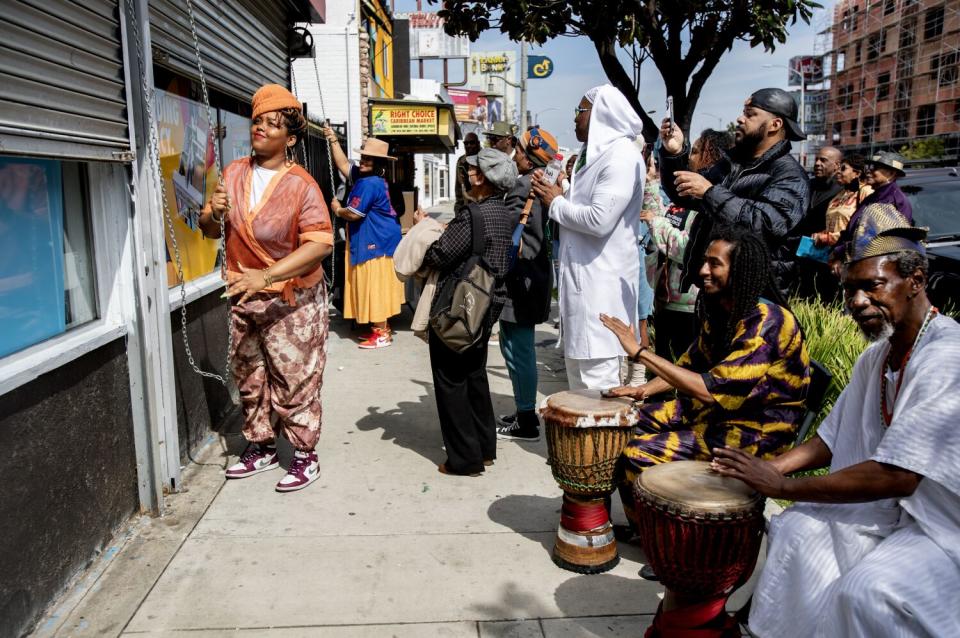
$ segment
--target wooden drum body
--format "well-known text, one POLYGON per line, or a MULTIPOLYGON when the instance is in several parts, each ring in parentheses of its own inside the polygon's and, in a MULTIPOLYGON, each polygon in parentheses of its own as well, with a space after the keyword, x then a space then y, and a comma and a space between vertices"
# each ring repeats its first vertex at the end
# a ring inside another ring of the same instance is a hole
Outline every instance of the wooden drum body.
POLYGON ((564 493, 563 507, 553 554, 554 562, 562 568, 586 574, 608 571, 620 561, 607 508, 607 500, 614 489, 616 464, 631 435, 636 418, 632 410, 633 401, 625 398, 604 398, 599 391, 577 390, 556 393, 547 398, 541 412, 544 420, 548 449, 548 460, 554 476, 564 493))
POLYGON ((709 463, 698 461, 678 461, 655 466, 642 472, 634 484, 642 547, 651 566, 669 592, 654 621, 655 635, 669 636, 673 632, 708 626, 721 628, 729 623, 725 610, 725 603, 730 594, 750 577, 756 564, 762 539, 764 499, 743 482, 711 472, 709 463), (694 617, 700 625, 692 624, 694 617))

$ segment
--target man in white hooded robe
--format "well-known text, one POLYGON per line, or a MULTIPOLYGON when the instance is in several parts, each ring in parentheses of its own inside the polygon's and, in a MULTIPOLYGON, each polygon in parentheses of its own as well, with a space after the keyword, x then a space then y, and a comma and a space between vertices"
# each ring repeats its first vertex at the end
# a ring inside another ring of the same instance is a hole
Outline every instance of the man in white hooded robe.
POLYGON ((770 521, 768 556, 753 597, 748 627, 755 636, 780 638, 809 637, 960 636, 960 324, 933 308, 925 293, 927 263, 921 242, 926 229, 914 228, 892 206, 881 204, 866 209, 849 247, 843 282, 846 305, 864 334, 874 342, 858 359, 850 382, 812 439, 768 463, 729 449, 716 449, 715 470, 742 479, 766 496, 801 501, 770 521), (829 465, 829 475, 789 478, 787 473, 829 465))
POLYGON ((536 176, 533 181, 534 190, 549 210, 549 217, 560 226, 558 291, 563 345, 568 382, 571 389, 605 389, 620 386, 620 361, 623 351, 618 339, 598 320, 601 313, 626 319, 630 325, 636 325, 640 268, 640 249, 638 242, 646 166, 636 140, 642 131, 642 122, 625 97, 613 86, 606 84, 589 90, 577 108, 575 122, 578 141, 583 142, 566 196, 559 185, 547 184, 536 176))

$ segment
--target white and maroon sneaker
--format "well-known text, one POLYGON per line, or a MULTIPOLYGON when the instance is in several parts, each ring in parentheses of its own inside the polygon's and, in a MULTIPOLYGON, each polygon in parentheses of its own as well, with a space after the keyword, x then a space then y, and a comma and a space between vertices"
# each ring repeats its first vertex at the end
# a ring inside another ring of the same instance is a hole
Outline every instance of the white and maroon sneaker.
POLYGON ((286 475, 276 484, 276 491, 283 492, 296 491, 304 488, 319 478, 320 474, 317 455, 315 451, 308 452, 296 450, 289 466, 286 475))
POLYGON ((238 462, 227 469, 225 473, 226 478, 231 479, 243 478, 279 467, 277 452, 275 447, 251 443, 240 457, 238 462))

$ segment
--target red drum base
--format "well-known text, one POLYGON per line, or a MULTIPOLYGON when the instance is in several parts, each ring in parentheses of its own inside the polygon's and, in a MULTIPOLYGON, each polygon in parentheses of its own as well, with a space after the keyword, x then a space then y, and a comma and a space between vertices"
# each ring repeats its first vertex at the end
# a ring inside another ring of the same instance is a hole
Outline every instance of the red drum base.
POLYGON ((553 554, 553 562, 561 568, 581 574, 596 574, 608 571, 619 563, 619 557, 612 527, 606 506, 606 499, 602 497, 589 499, 578 498, 565 493, 553 554))
MULTIPOLYGON (((685 604, 670 611, 663 611, 664 602, 661 602, 651 625, 644 634, 644 638, 741 638, 741 633, 736 619, 725 611, 726 596, 709 601, 685 604)), ((667 596, 673 593, 668 590, 667 596)))

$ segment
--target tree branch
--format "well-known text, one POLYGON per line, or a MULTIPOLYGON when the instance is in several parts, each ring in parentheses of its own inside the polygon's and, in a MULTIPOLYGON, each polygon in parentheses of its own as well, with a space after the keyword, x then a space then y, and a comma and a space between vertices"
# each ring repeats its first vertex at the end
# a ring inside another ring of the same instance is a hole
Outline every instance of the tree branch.
POLYGON ((596 49, 603 69, 608 79, 626 98, 631 106, 640 117, 643 123, 643 136, 648 141, 654 141, 659 133, 659 128, 649 116, 637 97, 637 88, 633 83, 616 56, 615 46, 612 40, 606 40, 592 39, 596 49))

